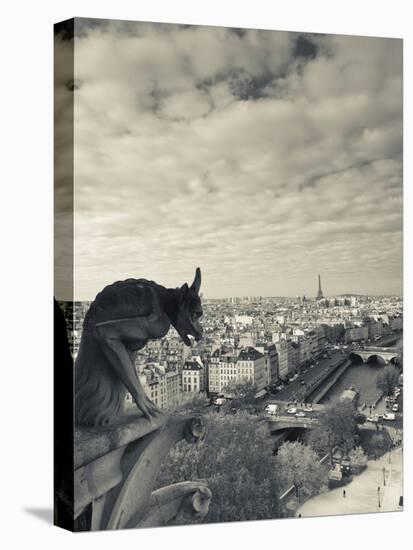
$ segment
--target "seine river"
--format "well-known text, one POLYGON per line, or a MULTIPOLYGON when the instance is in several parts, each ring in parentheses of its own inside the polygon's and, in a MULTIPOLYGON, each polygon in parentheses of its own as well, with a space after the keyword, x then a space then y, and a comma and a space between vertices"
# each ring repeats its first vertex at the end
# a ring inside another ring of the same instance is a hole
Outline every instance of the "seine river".
POLYGON ((328 393, 324 397, 320 402, 324 404, 338 400, 343 391, 352 386, 356 387, 360 391, 359 403, 366 403, 366 405, 370 405, 379 397, 380 393, 375 384, 377 373, 384 367, 377 363, 359 364, 352 364, 328 393))
MULTIPOLYGON (((344 390, 352 386, 356 387, 360 392, 359 403, 366 403, 367 406, 373 403, 379 397, 380 393, 376 386, 375 380, 378 372, 384 367, 378 363, 353 363, 321 401, 321 403, 327 403, 336 401, 340 396, 344 390)), ((399 348, 403 345, 403 337, 401 337, 395 346, 399 348)))

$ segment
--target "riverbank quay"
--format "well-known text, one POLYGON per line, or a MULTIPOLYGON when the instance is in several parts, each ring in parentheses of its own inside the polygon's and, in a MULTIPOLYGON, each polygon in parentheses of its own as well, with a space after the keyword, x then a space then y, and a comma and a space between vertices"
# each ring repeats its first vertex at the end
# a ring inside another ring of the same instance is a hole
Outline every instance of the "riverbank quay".
POLYGON ((384 454, 379 460, 369 460, 367 469, 358 476, 354 477, 352 482, 344 487, 331 490, 311 498, 296 510, 296 517, 312 517, 380 512, 401 511, 403 495, 403 452, 402 447, 384 454))

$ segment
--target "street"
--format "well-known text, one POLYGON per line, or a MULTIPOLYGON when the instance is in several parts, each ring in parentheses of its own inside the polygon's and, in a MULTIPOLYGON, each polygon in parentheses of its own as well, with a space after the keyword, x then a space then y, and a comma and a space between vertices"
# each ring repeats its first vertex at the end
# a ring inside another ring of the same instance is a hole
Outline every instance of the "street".
POLYGON ((330 358, 320 359, 318 365, 316 365, 300 375, 298 379, 293 382, 291 382, 281 390, 274 394, 269 394, 263 401, 263 407, 272 400, 292 401, 295 397, 295 395, 301 393, 304 387, 301 383, 301 379, 305 381, 306 385, 310 386, 312 382, 329 371, 330 368, 337 363, 344 361, 347 355, 337 351, 333 351, 330 358))

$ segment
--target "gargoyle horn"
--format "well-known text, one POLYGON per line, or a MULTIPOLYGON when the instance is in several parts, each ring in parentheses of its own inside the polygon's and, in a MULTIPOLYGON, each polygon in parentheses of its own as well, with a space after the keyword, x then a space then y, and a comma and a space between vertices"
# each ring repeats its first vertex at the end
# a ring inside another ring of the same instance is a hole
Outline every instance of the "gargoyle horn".
POLYGON ((197 270, 196 271, 193 283, 192 282, 191 289, 194 291, 198 294, 200 289, 201 283, 201 271, 199 267, 195 269, 197 270))

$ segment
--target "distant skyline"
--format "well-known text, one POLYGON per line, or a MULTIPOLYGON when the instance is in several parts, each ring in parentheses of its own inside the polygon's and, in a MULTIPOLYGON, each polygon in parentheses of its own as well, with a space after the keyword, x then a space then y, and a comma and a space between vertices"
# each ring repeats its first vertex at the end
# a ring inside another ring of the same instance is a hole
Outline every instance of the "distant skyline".
POLYGON ((201 266, 203 278, 201 290, 206 299, 236 296, 316 296, 320 272, 324 296, 346 293, 399 296, 402 292, 402 41, 397 39, 312 34, 78 19, 76 23, 75 87, 61 95, 75 93, 75 299, 90 300, 108 283, 129 277, 148 278, 171 288, 192 280, 196 266, 201 266))

